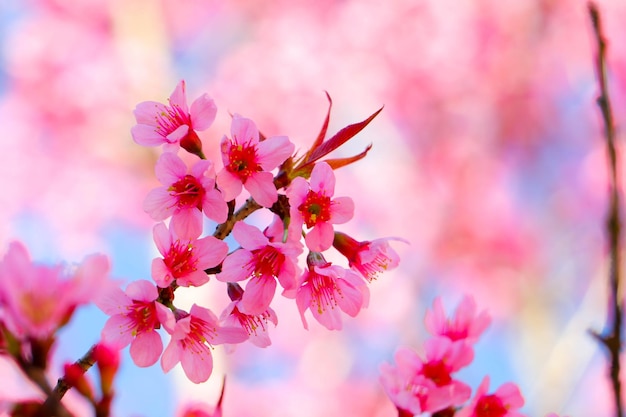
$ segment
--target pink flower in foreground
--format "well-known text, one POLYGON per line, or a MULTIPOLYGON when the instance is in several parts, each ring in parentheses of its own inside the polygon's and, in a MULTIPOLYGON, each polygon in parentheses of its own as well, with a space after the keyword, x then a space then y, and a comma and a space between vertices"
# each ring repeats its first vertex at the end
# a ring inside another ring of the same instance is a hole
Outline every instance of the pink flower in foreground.
POLYGON ((471 396, 471 388, 467 385, 452 378, 451 374, 469 363, 473 357, 473 352, 468 346, 462 343, 453 343, 446 338, 429 339, 425 344, 426 354, 426 361, 422 360, 415 352, 407 348, 399 348, 396 352, 395 357, 396 367, 386 363, 381 364, 381 382, 387 394, 398 409, 412 415, 427 412, 434 412, 463 404, 471 396))
POLYGON ((12 242, 0 265, 0 309, 2 313, 2 319, 8 330, 16 336, 46 339, 69 320, 75 308, 92 301, 93 296, 110 287, 111 283, 108 277, 110 267, 108 259, 105 255, 91 255, 76 267, 70 268, 60 265, 53 266, 39 265, 32 262, 26 248, 19 242, 12 242))
POLYGON ((198 239, 180 239, 174 230, 168 230, 164 223, 159 223, 154 226, 153 233, 156 245, 163 258, 155 258, 152 263, 152 277, 159 287, 166 288, 175 280, 179 286, 199 286, 209 281, 209 277, 204 270, 218 265, 224 258, 228 252, 228 244, 212 236, 208 236, 198 239))
POLYGON ((286 136, 276 136, 260 141, 258 129, 252 120, 236 115, 232 118, 231 132, 232 140, 224 136, 221 142, 221 150, 224 167, 217 175, 217 183, 220 189, 224 194, 224 200, 229 201, 235 199, 241 192, 243 186, 257 203, 265 207, 271 207, 277 200, 278 196, 276 188, 273 182, 273 175, 270 171, 277 167, 287 159, 293 152, 295 147, 286 136))
POLYGON ((239 307, 243 313, 255 315, 260 314, 268 309, 273 298, 277 287, 276 278, 286 291, 295 289, 297 283, 296 276, 298 270, 297 263, 297 257, 302 251, 301 244, 297 242, 272 242, 257 228, 242 222, 237 222, 233 229, 233 236, 242 247, 229 255, 224 261, 222 267, 222 272, 216 275, 217 279, 224 282, 235 282, 250 278, 248 282, 239 307))
POLYGON ((461 301, 458 306, 453 317, 448 318, 445 313, 440 296, 436 298, 433 303, 433 309, 427 311, 425 318, 425 324, 428 330, 431 334, 444 336, 454 341, 459 340, 464 340, 470 343, 475 343, 490 323, 491 319, 489 315, 486 311, 477 312, 477 307, 473 298, 469 296, 465 296, 461 301))
POLYGON ((313 169, 309 182, 300 176, 294 179, 286 192, 289 199, 291 220, 290 227, 298 229, 304 225, 311 230, 307 232, 305 239, 306 245, 311 251, 320 252, 327 250, 332 244, 334 236, 333 224, 339 224, 347 222, 352 218, 354 210, 354 203, 350 197, 339 197, 331 199, 334 193, 335 179, 332 168, 325 162, 318 162, 313 169))
POLYGON ((344 233, 336 232, 334 234, 333 246, 348 259, 349 266, 360 273, 366 279, 371 282, 381 273, 388 270, 393 269, 398 266, 400 259, 396 252, 389 245, 389 240, 405 240, 397 238, 383 238, 370 241, 359 242, 344 233))
POLYGON ((146 146, 158 146, 164 144, 166 151, 176 151, 179 146, 196 155, 201 155, 202 144, 196 132, 205 130, 213 123, 217 110, 215 103, 206 93, 192 102, 190 109, 187 105, 185 83, 183 79, 176 87, 169 99, 169 105, 151 101, 139 103, 134 112, 137 124, 131 128, 131 134, 136 143, 146 146))
POLYGON ((161 338, 156 330, 166 315, 167 308, 156 301, 158 297, 158 292, 154 284, 146 280, 140 280, 129 283, 125 292, 118 288, 114 288, 95 300, 96 305, 105 313, 111 316, 104 325, 101 335, 103 341, 109 346, 120 349, 130 344, 130 355, 136 365, 142 367, 151 366, 157 361, 163 349, 161 338))
POLYGON ((272 344, 268 332, 268 322, 273 323, 275 327, 277 324, 277 316, 273 309, 269 308, 257 314, 247 314, 242 312, 241 305, 241 297, 245 294, 238 284, 229 284, 228 289, 229 295, 233 300, 222 313, 219 320, 226 326, 241 327, 248 333, 250 342, 258 347, 264 348, 272 344))
POLYGON ((308 269, 304 273, 301 279, 303 285, 296 290, 296 301, 304 327, 308 329, 304 313, 308 308, 315 319, 329 330, 340 330, 342 326, 341 311, 352 317, 356 316, 362 308, 367 307, 369 300, 369 290, 362 279, 354 272, 341 267, 332 265, 326 261, 320 253, 311 252, 307 258, 308 269))
POLYGON ((163 153, 156 164, 155 171, 157 179, 164 185, 154 189, 149 192, 144 202, 144 209, 155 221, 162 221, 172 215, 170 227, 174 229, 179 237, 190 238, 198 237, 202 232, 202 212, 210 219, 220 223, 227 219, 228 207, 221 194, 215 187, 213 163, 207 160, 198 160, 188 173, 185 163, 177 155, 170 153, 163 153))
POLYGON ((472 402, 457 413, 457 417, 525 417, 524 415, 516 411, 524 405, 524 400, 518 387, 512 383, 506 383, 502 385, 492 394, 486 394, 489 388, 489 378, 487 375, 483 380, 476 392, 472 402))
POLYGON ((161 358, 162 371, 167 372, 180 362, 186 375, 191 382, 198 383, 205 382, 211 376, 213 365, 211 350, 214 345, 229 343, 239 343, 245 341, 249 336, 242 328, 236 327, 219 326, 217 317, 209 310, 194 304, 186 317, 179 319, 174 326, 171 319, 163 322, 164 327, 171 335, 171 339, 161 358))

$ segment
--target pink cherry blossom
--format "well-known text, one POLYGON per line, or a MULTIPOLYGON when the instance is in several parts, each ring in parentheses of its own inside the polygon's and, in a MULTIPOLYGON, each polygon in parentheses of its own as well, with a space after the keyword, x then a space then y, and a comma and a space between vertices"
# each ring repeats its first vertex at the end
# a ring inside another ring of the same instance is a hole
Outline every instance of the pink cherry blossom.
POLYGON ((210 219, 220 223, 226 220, 228 213, 228 207, 221 194, 215 187, 213 163, 207 160, 198 160, 188 172, 186 165, 177 155, 170 153, 164 153, 157 162, 155 168, 156 176, 163 185, 150 191, 144 202, 144 209, 155 221, 160 221, 172 216, 171 225, 178 235, 185 238, 196 238, 202 233, 202 212, 210 219))
POLYGON ((274 296, 277 285, 276 278, 286 291, 294 290, 297 284, 296 275, 298 270, 297 263, 297 256, 302 252, 301 243, 290 241, 283 243, 279 241, 273 242, 256 227, 242 222, 237 222, 233 228, 233 236, 243 247, 231 253, 224 261, 222 267, 222 272, 216 275, 217 279, 224 282, 235 282, 250 278, 248 282, 239 307, 243 313, 255 315, 260 314, 267 310, 274 296))
POLYGON ((290 227, 298 229, 305 225, 309 230, 306 235, 305 240, 307 247, 312 251, 320 252, 329 248, 333 242, 334 232, 333 224, 343 224, 352 218, 354 210, 354 203, 350 197, 339 197, 332 199, 334 193, 335 179, 332 168, 325 162, 318 162, 311 172, 310 183, 301 177, 295 178, 287 190, 287 195, 289 199, 291 220, 290 227))
POLYGON ((389 240, 399 240, 406 243, 405 240, 397 238, 382 238, 369 241, 359 242, 344 233, 339 232, 335 232, 333 242, 333 246, 347 258, 351 268, 359 272, 366 280, 371 281, 377 278, 380 273, 397 267, 399 263, 400 259, 396 252, 389 245, 389 240))
POLYGON ((138 104, 134 112, 137 123, 130 131, 136 143, 146 146, 158 146, 164 144, 166 151, 176 151, 180 146, 192 153, 197 154, 201 153, 201 142, 196 132, 207 129, 214 121, 217 110, 215 103, 206 93, 192 102, 190 109, 187 104, 185 80, 181 80, 169 98, 169 105, 162 104, 154 101, 147 101, 138 104))
POLYGON ((268 322, 273 323, 275 327, 277 324, 277 316, 273 309, 269 308, 257 314, 249 314, 243 313, 240 307, 242 297, 245 293, 238 284, 229 284, 228 289, 229 296, 234 300, 225 308, 220 317, 220 321, 225 325, 235 327, 239 326, 245 330, 249 336, 249 341, 256 346, 263 348, 272 344, 268 333, 268 322))
POLYGON ((217 183, 224 195, 224 200, 229 201, 235 199, 241 192, 243 186, 257 203, 265 207, 271 207, 277 200, 278 195, 273 180, 273 175, 270 171, 277 167, 287 159, 294 151, 294 144, 285 136, 272 136, 260 142, 258 129, 252 120, 236 115, 232 118, 231 131, 232 140, 225 136, 221 140, 221 151, 224 167, 217 175, 217 183))
POLYGON ((152 263, 152 277, 159 287, 166 288, 174 281, 180 286, 200 286, 208 281, 209 277, 204 270, 218 265, 224 258, 228 252, 228 244, 212 236, 207 236, 202 238, 184 239, 179 238, 173 229, 168 230, 164 223, 159 223, 154 226, 153 233, 156 245, 163 258, 155 258, 152 263))
POLYGON ((474 396, 472 402, 457 413, 457 417, 526 417, 517 411, 516 411, 524 405, 524 400, 517 385, 513 383, 506 383, 502 385, 492 394, 486 394, 489 388, 489 378, 487 375, 481 383, 474 396))
POLYGON ((154 300, 158 299, 158 292, 154 284, 146 280, 140 280, 129 283, 124 293, 120 288, 115 288, 95 300, 97 306, 105 313, 111 316, 106 322, 102 331, 102 340, 109 346, 120 349, 130 344, 130 355, 136 365, 142 367, 151 366, 157 361, 163 349, 162 341, 156 329, 160 327, 160 317, 165 317, 165 313, 161 310, 167 308, 154 300))
POLYGON ((194 304, 186 317, 180 319, 173 325, 172 320, 168 320, 163 323, 164 327, 171 335, 171 339, 161 358, 161 365, 164 372, 169 372, 176 364, 180 362, 186 375, 191 382, 198 383, 205 382, 210 377, 213 367, 213 361, 211 351, 213 346, 226 343, 239 343, 245 341, 249 335, 240 327, 220 326, 217 317, 209 310, 194 304))
POLYGON ((428 339, 425 345, 426 360, 422 360, 415 352, 407 348, 399 348, 396 352, 395 357, 396 367, 384 362, 381 366, 381 382, 387 394, 399 410, 408 411, 411 415, 437 411, 463 404, 471 396, 471 388, 467 385, 452 378, 452 373, 467 365, 473 359, 473 352, 469 346, 463 343, 454 343, 445 338, 428 339))
POLYGON ((491 318, 487 311, 477 312, 477 306, 472 296, 465 296, 461 301, 458 306, 453 317, 446 316, 443 306, 441 298, 437 297, 433 303, 433 309, 426 312, 425 323, 428 330, 431 334, 444 336, 454 341, 459 340, 464 340, 470 343, 475 343, 483 332, 491 322, 491 318))
POLYGON ((338 266, 332 265, 324 260, 323 256, 319 253, 311 252, 308 257, 307 262, 308 266, 301 278, 302 285, 296 291, 296 301, 304 327, 308 329, 307 323, 304 314, 308 308, 315 319, 329 330, 341 330, 342 326, 341 311, 352 317, 356 316, 362 308, 367 307, 369 300, 369 290, 362 279, 354 272, 338 266))
POLYGON ((18 241, 11 243, 0 265, 0 308, 5 326, 14 336, 41 339, 48 338, 69 319, 75 308, 93 300, 94 295, 109 288, 113 282, 107 279, 110 267, 108 258, 103 255, 90 255, 82 263, 70 268, 63 265, 48 266, 33 263, 26 248, 18 241))

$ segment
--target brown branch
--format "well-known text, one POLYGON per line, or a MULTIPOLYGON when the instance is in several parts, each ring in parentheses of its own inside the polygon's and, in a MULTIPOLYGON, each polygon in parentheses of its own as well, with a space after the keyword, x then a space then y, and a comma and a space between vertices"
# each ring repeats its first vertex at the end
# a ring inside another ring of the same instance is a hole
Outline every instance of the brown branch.
POLYGON ((610 174, 609 175, 609 212, 607 218, 607 229, 609 242, 610 260, 609 285, 609 306, 605 331, 601 334, 596 332, 591 332, 594 336, 607 350, 609 358, 609 371, 615 404, 617 417, 623 417, 623 408, 621 395, 620 366, 620 360, 619 356, 622 343, 621 329, 622 319, 622 300, 620 284, 621 275, 620 258, 620 240, 621 230, 618 174, 618 156, 615 144, 615 127, 608 93, 606 75, 606 44, 599 12, 595 3, 590 2, 588 6, 597 45, 597 54, 595 58, 595 65, 600 91, 597 102, 601 112, 604 125, 610 174))
POLYGON ((221 240, 227 237, 230 233, 236 222, 244 219, 252 213, 262 207, 251 196, 233 215, 228 217, 227 221, 217 226, 213 236, 221 240))
MULTIPOLYGON (((49 415, 66 416, 71 414, 61 406, 61 400, 66 393, 71 387, 64 377, 58 379, 58 383, 42 405, 42 410, 51 413, 49 415), (60 414, 60 410, 64 410, 64 414, 60 414)), ((77 365, 86 373, 95 363, 94 352, 95 344, 79 359, 74 363, 77 365)))

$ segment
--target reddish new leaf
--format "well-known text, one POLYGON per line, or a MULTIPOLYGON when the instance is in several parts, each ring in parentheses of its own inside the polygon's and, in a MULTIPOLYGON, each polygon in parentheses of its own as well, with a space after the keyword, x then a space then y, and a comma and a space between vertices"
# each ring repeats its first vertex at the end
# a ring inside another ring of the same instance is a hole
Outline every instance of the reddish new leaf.
POLYGON ((347 126, 339 131, 332 137, 320 145, 312 149, 312 151, 305 160, 306 163, 318 160, 339 147, 357 134, 371 122, 382 110, 384 106, 378 110, 366 119, 360 122, 347 126))

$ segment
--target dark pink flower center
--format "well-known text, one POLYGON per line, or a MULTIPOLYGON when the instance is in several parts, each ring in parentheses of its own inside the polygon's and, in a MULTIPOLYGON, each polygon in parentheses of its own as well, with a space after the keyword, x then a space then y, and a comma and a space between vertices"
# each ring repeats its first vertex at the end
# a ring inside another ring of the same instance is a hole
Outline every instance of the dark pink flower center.
POLYGON ((135 335, 144 332, 153 330, 159 326, 156 311, 156 307, 154 302, 150 302, 135 300, 133 302, 128 308, 127 316, 131 319, 135 326, 133 333, 135 335))
POLYGON ((165 137, 182 125, 189 125, 191 130, 191 121, 189 115, 182 111, 182 109, 178 106, 166 106, 166 110, 159 112, 156 117, 157 121, 157 132, 165 137))
POLYGON ((336 297, 337 295, 341 296, 341 291, 334 280, 330 277, 312 272, 309 273, 309 281, 312 288, 312 302, 317 308, 319 314, 323 313, 327 307, 333 308, 337 305, 337 301, 336 297))
POLYGON ((240 145, 232 146, 229 153, 229 161, 226 169, 233 174, 240 178, 243 183, 254 173, 262 170, 261 166, 257 163, 256 147, 245 144, 244 145, 240 145))
POLYGON ((196 270, 197 259, 193 255, 193 246, 188 243, 183 243, 177 241, 172 244, 168 253, 164 260, 164 262, 174 278, 179 278, 187 275, 196 270))
POLYGON ((267 311, 259 315, 251 315, 245 314, 239 311, 236 306, 231 313, 231 314, 235 316, 244 330, 250 335, 256 335, 259 327, 261 331, 266 331, 266 327, 269 316, 269 314, 267 311))
POLYGON ((178 207, 183 208, 196 207, 201 210, 202 204, 206 191, 197 178, 191 175, 187 175, 169 187, 170 194, 177 197, 178 201, 178 207))
POLYGON ((251 262, 254 264, 254 274, 258 276, 278 276, 281 268, 285 260, 285 256, 279 250, 272 246, 267 245, 262 248, 252 251, 253 257, 251 262))
MULTIPOLYGON (((351 266, 353 266, 362 273, 365 278, 369 281, 376 279, 378 275, 386 270, 391 262, 391 258, 382 250, 378 249, 375 253, 375 257, 372 261, 365 263, 361 262, 360 256, 357 257, 357 261, 353 263, 351 261, 351 266)), ((362 246, 359 253, 374 250, 369 243, 362 246)))
POLYGON ((490 395, 482 396, 478 401, 475 408, 475 413, 476 417, 504 417, 507 413, 507 409, 503 404, 501 399, 497 395, 490 395))
POLYGON ((329 221, 331 217, 330 211, 331 201, 330 197, 326 196, 321 193, 315 192, 313 190, 309 190, 303 203, 297 208, 302 214, 304 221, 309 229, 319 223, 321 223, 329 221))
POLYGON ((189 332, 185 338, 181 340, 184 349, 196 354, 205 355, 210 355, 210 341, 214 338, 217 333, 217 328, 211 325, 205 321, 192 316, 190 320, 189 332))
POLYGON ((452 380, 449 371, 445 365, 442 361, 432 361, 434 362, 429 362, 423 365, 422 372, 425 377, 431 380, 438 386, 444 386, 449 384, 452 380))

